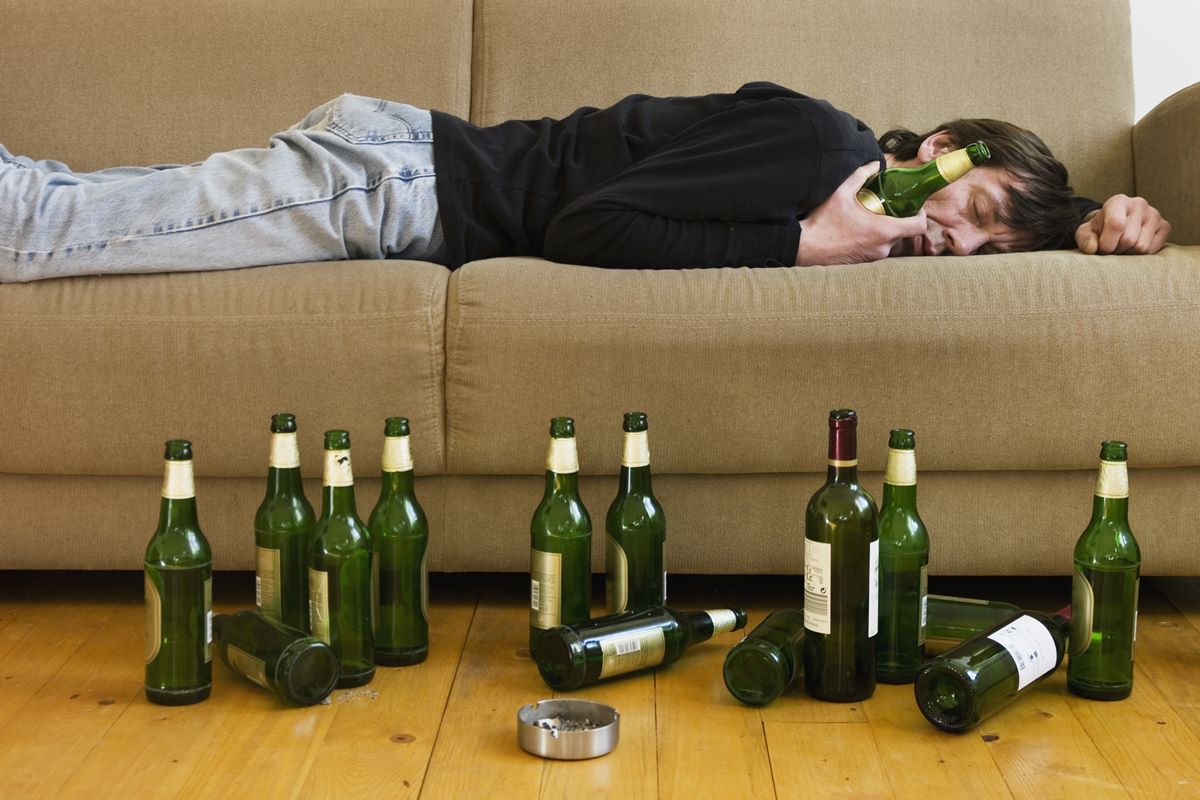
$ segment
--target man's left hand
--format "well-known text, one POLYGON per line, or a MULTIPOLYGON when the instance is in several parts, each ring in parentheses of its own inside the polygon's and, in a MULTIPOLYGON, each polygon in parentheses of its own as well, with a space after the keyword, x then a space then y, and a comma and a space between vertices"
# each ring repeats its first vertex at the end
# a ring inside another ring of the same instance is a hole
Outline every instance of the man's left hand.
POLYGON ((1141 197, 1129 197, 1125 195, 1116 195, 1109 198, 1098 211, 1093 212, 1077 229, 1075 238, 1079 250, 1087 254, 1152 254, 1158 252, 1165 244, 1172 227, 1154 207, 1141 197))

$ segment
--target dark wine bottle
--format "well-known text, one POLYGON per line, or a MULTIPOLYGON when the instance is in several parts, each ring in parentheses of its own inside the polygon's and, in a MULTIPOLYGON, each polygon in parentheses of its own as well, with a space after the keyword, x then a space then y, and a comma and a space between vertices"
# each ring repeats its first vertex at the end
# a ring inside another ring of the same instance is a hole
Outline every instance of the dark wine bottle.
POLYGON ((858 193, 857 198, 862 206, 873 213, 897 217, 907 217, 916 215, 924 203, 930 196, 990 158, 990 153, 985 143, 980 141, 961 149, 946 153, 919 167, 913 168, 896 167, 888 168, 872 176, 858 193))
POLYGON ((800 609, 781 609, 771 613, 727 654, 723 668, 724 681, 729 692, 741 702, 754 706, 764 706, 778 697, 794 682, 803 664, 804 613, 800 609))
POLYGON ((218 655, 229 669, 289 702, 300 705, 311 705, 321 702, 333 689, 338 678, 338 659, 327 644, 257 611, 239 611, 232 614, 217 614, 213 623, 218 655))
POLYGON ((677 660, 689 647, 707 640, 715 634, 745 628, 746 612, 740 609, 724 609, 708 611, 679 611, 663 607, 639 611, 605 616, 582 624, 551 628, 540 637, 535 655, 539 671, 546 684, 555 690, 571 690, 592 685, 616 676, 669 664, 677 660))
POLYGON ((815 698, 836 702, 853 702, 871 697, 875 687, 875 644, 878 622, 879 550, 876 503, 857 480, 856 413, 850 410, 833 410, 829 417, 829 463, 826 483, 808 502, 805 524, 804 641, 804 676, 807 692, 815 698))

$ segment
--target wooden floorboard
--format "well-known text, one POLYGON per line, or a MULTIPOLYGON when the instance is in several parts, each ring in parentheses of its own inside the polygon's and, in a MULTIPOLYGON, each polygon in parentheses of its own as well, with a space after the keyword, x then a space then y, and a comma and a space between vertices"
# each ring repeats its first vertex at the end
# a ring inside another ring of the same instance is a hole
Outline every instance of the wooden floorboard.
MULTIPOLYGON (((328 705, 292 708, 214 662, 214 695, 196 706, 169 708, 149 704, 142 693, 143 613, 139 573, 79 575, 17 573, 0 580, 0 797, 248 797, 555 798, 574 795, 625 799, 730 797, 1027 798, 1200 798, 1200 579, 1145 579, 1142 590, 1134 693, 1128 700, 1106 704, 1071 696, 1063 669, 977 729, 958 736, 935 731, 916 711, 910 686, 879 686, 871 700, 832 705, 812 700, 797 685, 765 709, 744 707, 727 694, 721 679, 722 659, 741 634, 726 635, 695 647, 673 666, 557 696, 543 684, 527 652, 527 578, 521 575, 434 576, 431 657, 422 665, 381 670, 369 687, 336 692, 328 705), (584 697, 617 706, 623 716, 620 746, 605 758, 579 762, 546 761, 522 752, 516 745, 515 714, 520 705, 554 696, 584 697)), ((774 608, 795 604, 799 595, 793 579, 690 578, 672 578, 672 605, 683 608, 745 607, 752 627, 774 608)), ((1047 611, 1066 603, 1070 583, 1062 579, 937 579, 939 593, 992 597, 1047 611)), ((251 576, 220 573, 214 590, 218 610, 246 607, 253 601, 251 576)))

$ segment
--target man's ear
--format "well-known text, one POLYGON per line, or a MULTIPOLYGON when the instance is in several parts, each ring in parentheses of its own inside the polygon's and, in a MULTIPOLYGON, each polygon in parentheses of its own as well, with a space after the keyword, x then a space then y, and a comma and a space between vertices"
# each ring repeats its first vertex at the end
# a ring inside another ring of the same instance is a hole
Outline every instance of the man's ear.
POLYGON ((942 130, 927 137, 921 144, 917 152, 917 160, 922 164, 927 163, 939 156, 960 148, 950 132, 942 130))

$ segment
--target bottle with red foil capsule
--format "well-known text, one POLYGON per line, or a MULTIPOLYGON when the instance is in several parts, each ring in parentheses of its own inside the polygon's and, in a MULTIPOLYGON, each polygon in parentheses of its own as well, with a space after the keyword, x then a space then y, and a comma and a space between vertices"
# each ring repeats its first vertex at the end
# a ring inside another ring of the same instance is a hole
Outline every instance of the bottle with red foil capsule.
POLYGON ((875 641, 878 631, 879 548, 878 535, 878 512, 875 502, 858 481, 856 440, 857 416, 853 410, 833 410, 829 417, 829 459, 826 483, 813 495, 806 508, 805 535, 804 618, 804 674, 806 690, 812 697, 833 702, 855 702, 871 697, 875 687, 875 641))

